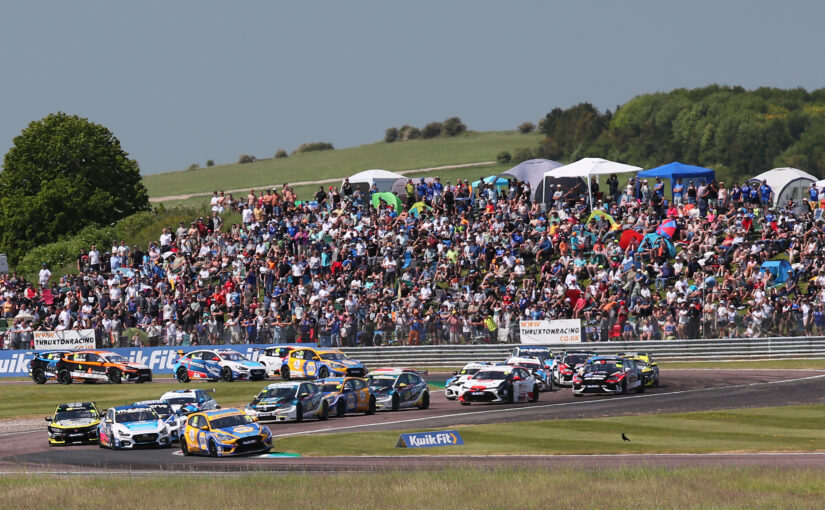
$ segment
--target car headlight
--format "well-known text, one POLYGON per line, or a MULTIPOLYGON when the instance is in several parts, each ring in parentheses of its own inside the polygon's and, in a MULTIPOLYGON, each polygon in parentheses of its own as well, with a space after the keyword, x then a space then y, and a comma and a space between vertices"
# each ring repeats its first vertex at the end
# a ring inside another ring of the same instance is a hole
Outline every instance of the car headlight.
POLYGON ((230 442, 235 438, 227 434, 221 433, 216 433, 215 437, 218 441, 223 442, 230 442))
POLYGON ((239 365, 235 367, 237 371, 242 371, 244 372, 249 371, 249 368, 245 366, 241 365, 239 365))

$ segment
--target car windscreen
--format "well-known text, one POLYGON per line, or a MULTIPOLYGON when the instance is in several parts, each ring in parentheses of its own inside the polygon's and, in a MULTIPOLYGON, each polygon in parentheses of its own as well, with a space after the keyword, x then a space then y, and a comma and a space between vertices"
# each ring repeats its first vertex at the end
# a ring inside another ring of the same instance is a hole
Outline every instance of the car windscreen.
POLYGON ((130 361, 122 355, 115 353, 111 353, 104 356, 100 356, 106 361, 113 363, 127 363, 130 361))
POLYGON ((294 398, 296 391, 296 386, 285 386, 283 387, 278 387, 266 389, 259 394, 259 399, 271 399, 294 398))
POLYGON ((463 369, 457 374, 460 375, 473 375, 477 373, 481 369, 477 368, 471 368, 467 369, 463 369))
POLYGON ((502 380, 507 379, 507 373, 501 371, 483 370, 476 373, 473 379, 484 380, 502 380))
POLYGON ((563 363, 570 366, 573 366, 584 363, 585 361, 591 357, 591 355, 585 354, 572 354, 564 356, 563 363))
POLYGON ((238 414, 234 415, 226 416, 210 419, 210 424, 212 429, 222 429, 237 426, 246 425, 254 423, 254 420, 246 414, 238 414))
POLYGON ((220 356, 223 360, 232 361, 248 361, 245 357, 238 353, 234 352, 220 352, 220 356))
POLYGON ((118 423, 126 423, 144 421, 153 421, 158 419, 157 413, 150 408, 137 409, 118 411, 115 414, 115 421, 118 423))
POLYGON ((165 418, 173 414, 174 412, 172 409, 170 404, 166 403, 155 403, 151 404, 145 404, 154 410, 158 415, 165 418))
POLYGON ((344 354, 339 352, 333 352, 331 353, 325 353, 321 354, 321 358, 325 360, 336 361, 341 361, 349 358, 344 354))
POLYGON ((523 349, 519 351, 519 356, 530 357, 535 357, 543 360, 551 357, 550 351, 540 350, 527 350, 523 349))
POLYGON ((537 370, 542 368, 542 366, 537 363, 526 363, 520 362, 516 364, 522 367, 524 367, 532 371, 537 370))
POLYGON ((321 385, 321 391, 325 393, 336 392, 340 392, 342 388, 342 384, 332 383, 327 383, 329 384, 325 384, 321 385))
POLYGON ((60 411, 56 413, 55 420, 56 421, 76 420, 83 419, 93 419, 98 417, 97 413, 90 409, 74 409, 72 410, 60 411))
POLYGON ((618 372, 622 370, 622 368, 614 363, 595 363, 586 366, 584 372, 589 373, 603 372, 610 373, 618 372))
POLYGON ((390 376, 372 375, 367 377, 368 385, 383 388, 391 388, 395 382, 396 378, 395 376, 390 376))
POLYGON ((196 399, 194 395, 192 396, 184 396, 178 397, 166 398, 163 400, 172 405, 185 405, 189 404, 196 403, 196 399))

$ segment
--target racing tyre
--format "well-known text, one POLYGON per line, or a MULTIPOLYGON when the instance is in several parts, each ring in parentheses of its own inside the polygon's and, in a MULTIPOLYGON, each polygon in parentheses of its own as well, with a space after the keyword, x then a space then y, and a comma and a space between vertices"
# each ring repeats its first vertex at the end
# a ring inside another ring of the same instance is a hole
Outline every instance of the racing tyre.
POLYGON ((369 402, 368 409, 365 414, 370 415, 375 414, 376 410, 376 404, 374 396, 370 396, 369 402))
POLYGON ((514 388, 511 384, 505 391, 507 392, 506 402, 510 404, 514 403, 514 388))
POLYGON ((621 393, 623 395, 627 393, 627 384, 626 380, 623 380, 622 384, 621 393))
POLYGON ((336 406, 336 417, 342 417, 345 415, 347 408, 346 402, 342 399, 340 400, 339 400, 336 406))
POLYGON ((217 449, 215 445, 214 441, 210 440, 208 444, 208 455, 211 457, 216 457, 218 456, 217 449))
POLYGON ((115 384, 120 384, 122 381, 122 374, 119 369, 113 368, 108 373, 108 379, 110 383, 115 384))
POLYGON ((654 383, 653 385, 654 387, 658 387, 659 385, 659 377, 657 374, 654 379, 654 383))
POLYGON ((303 408, 301 403, 296 404, 296 423, 299 423, 303 421, 303 408))
POLYGON ((396 411, 399 410, 400 406, 400 398, 399 396, 396 392, 392 397, 392 408, 391 406, 392 411, 396 411))
POLYGON ((179 368, 176 373, 176 378, 178 382, 183 383, 187 383, 191 380, 190 379, 188 375, 188 370, 184 367, 179 367, 179 368))
POLYGON ((226 382, 231 382, 233 381, 233 377, 232 370, 228 367, 223 367, 221 371, 221 379, 226 382))
POLYGON ((289 366, 283 366, 280 371, 282 379, 285 380, 289 380, 290 378, 290 371, 288 367, 289 366))
POLYGON ((329 417, 329 405, 328 403, 325 399, 322 403, 321 413, 317 416, 319 421, 326 421, 329 417))
POLYGON ((418 406, 419 409, 424 410, 429 408, 430 402, 429 392, 425 391, 423 395, 420 403, 418 406))
POLYGON ((185 456, 189 456, 190 454, 186 441, 187 440, 181 440, 181 451, 184 457, 185 456))
POLYGON ((45 374, 45 370, 41 367, 36 367, 32 372, 32 378, 36 384, 44 384, 47 379, 45 374))
POLYGON ((318 372, 318 379, 324 379, 328 377, 329 376, 329 372, 327 368, 322 366, 318 372))
POLYGON ((57 377, 57 381, 61 384, 67 385, 72 383, 72 377, 68 369, 63 369, 58 372, 57 377))
POLYGON ((636 393, 644 393, 645 391, 645 385, 643 380, 642 382, 636 390, 636 393))
POLYGON ((538 385, 534 385, 532 392, 532 398, 529 398, 530 402, 537 402, 539 399, 539 390, 538 385))

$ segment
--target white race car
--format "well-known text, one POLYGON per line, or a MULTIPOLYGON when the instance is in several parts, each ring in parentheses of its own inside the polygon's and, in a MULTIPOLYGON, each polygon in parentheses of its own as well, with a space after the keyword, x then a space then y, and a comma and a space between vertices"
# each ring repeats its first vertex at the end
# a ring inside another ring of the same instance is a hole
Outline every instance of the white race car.
POLYGON ((538 382, 540 391, 553 391, 553 375, 544 365, 541 359, 534 357, 510 357, 506 362, 507 365, 517 365, 522 367, 528 369, 538 382))
POLYGON ((169 402, 162 400, 148 400, 136 402, 132 405, 139 406, 147 406, 153 409, 164 422, 169 429, 171 437, 173 441, 179 441, 181 433, 185 427, 186 417, 180 410, 176 411, 169 402))
POLYGON ((465 381, 474 375, 480 370, 492 364, 488 362, 470 362, 464 366, 460 371, 453 372, 453 376, 446 381, 445 386, 445 395, 448 400, 455 400, 459 395, 459 390, 465 381))
POLYGON ((265 366, 267 375, 273 376, 276 375, 280 375, 281 368, 283 365, 290 352, 297 348, 293 346, 276 346, 278 345, 264 348, 262 354, 258 357, 257 361, 265 366))
POLYGON ((459 402, 463 405, 479 402, 500 402, 511 403, 516 402, 539 401, 539 384, 529 371, 524 367, 505 365, 494 365, 481 370, 464 383, 460 391, 459 402))
POLYGON ((175 413, 187 415, 193 412, 211 410, 220 408, 218 403, 207 390, 201 389, 186 389, 182 390, 175 390, 164 393, 159 400, 166 402, 170 405, 175 413))
POLYGON ((592 352, 576 351, 571 351, 565 353, 556 365, 555 374, 556 383, 560 386, 572 386, 574 375, 579 372, 588 360, 597 354, 592 352))
POLYGON ((166 424, 151 407, 140 405, 128 405, 109 408, 98 427, 99 445, 102 448, 106 447, 114 449, 130 449, 142 447, 169 447, 173 443, 169 428, 166 424))
POLYGON ((247 357, 231 349, 211 349, 207 350, 197 350, 186 353, 179 351, 181 356, 173 366, 173 372, 179 382, 186 383, 193 379, 204 379, 215 381, 219 379, 229 382, 236 380, 262 380, 267 378, 266 370, 263 364, 249 360, 247 357))

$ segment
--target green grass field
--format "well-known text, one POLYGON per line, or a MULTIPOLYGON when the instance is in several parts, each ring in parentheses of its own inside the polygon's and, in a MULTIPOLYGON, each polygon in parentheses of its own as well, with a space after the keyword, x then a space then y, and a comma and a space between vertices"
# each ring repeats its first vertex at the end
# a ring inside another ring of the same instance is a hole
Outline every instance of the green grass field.
POLYGON ((408 455, 479 454, 641 454, 666 453, 765 452, 769 451, 806 452, 825 450, 825 435, 821 429, 825 417, 825 405, 790 406, 641 416, 633 415, 632 402, 628 402, 628 416, 591 419, 553 420, 453 427, 463 436, 465 446, 413 449, 395 448, 399 431, 353 433, 287 437, 275 440, 275 448, 280 451, 297 452, 304 456, 355 455, 408 455), (631 438, 630 443, 622 440, 622 432, 631 438))
POLYGON ((253 474, 224 476, 190 474, 141 477, 132 475, 61 476, 24 474, 0 476, 0 500, 5 508, 94 508, 108 503, 124 510, 157 507, 225 508, 277 506, 281 508, 333 508, 337 509, 392 508, 426 509, 430 510, 464 508, 483 509, 612 508, 766 508, 821 508, 825 490, 825 472, 806 469, 762 469, 746 468, 582 470, 558 469, 548 470, 500 469, 489 471, 466 468, 429 471, 397 471, 345 474, 253 474))
POLYGON ((170 172, 143 176, 143 181, 152 197, 255 187, 279 185, 285 182, 297 182, 342 177, 364 170, 377 168, 393 171, 418 169, 449 165, 494 161, 498 153, 505 150, 512 152, 515 148, 526 147, 535 148, 542 136, 536 133, 521 134, 516 131, 471 132, 452 138, 439 138, 391 143, 379 142, 358 147, 302 154, 280 159, 265 159, 249 164, 231 164, 193 170, 170 172))

